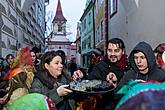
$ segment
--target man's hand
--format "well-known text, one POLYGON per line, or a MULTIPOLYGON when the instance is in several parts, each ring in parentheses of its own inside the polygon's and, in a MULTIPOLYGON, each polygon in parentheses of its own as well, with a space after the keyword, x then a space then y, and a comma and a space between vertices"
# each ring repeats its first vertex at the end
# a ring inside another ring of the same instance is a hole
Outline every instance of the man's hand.
POLYGON ((117 78, 115 74, 111 72, 107 75, 106 79, 108 82, 112 84, 116 87, 117 85, 117 78))
POLYGON ((78 70, 74 72, 72 77, 74 81, 75 81, 84 77, 83 74, 80 70, 78 70))

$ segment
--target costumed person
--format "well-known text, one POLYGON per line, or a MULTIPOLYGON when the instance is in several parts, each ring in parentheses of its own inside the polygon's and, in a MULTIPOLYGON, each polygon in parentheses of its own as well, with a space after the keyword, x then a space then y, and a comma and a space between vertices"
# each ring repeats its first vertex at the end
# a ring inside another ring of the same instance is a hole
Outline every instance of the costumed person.
POLYGON ((156 55, 156 63, 160 69, 165 70, 165 61, 163 61, 163 57, 165 60, 164 56, 165 58, 165 43, 162 43, 158 45, 154 50, 154 51, 156 55), (164 53, 164 54, 163 55, 163 53, 164 53))
POLYGON ((124 94, 124 95, 119 102, 115 110, 148 110, 165 110, 165 85, 164 83, 160 83, 156 81, 153 80, 153 81, 144 82, 134 81, 133 80, 131 81, 120 89, 118 92, 118 94, 124 94))
POLYGON ((30 93, 32 94, 28 94, 21 97, 14 101, 11 105, 7 107, 7 110, 57 110, 54 103, 53 102, 50 98, 44 95, 36 93, 30 93))
POLYGON ((5 106, 4 107, 8 106, 14 101, 18 98, 28 93, 28 89, 32 86, 31 85, 33 78, 34 74, 33 73, 35 70, 33 66, 32 59, 30 53, 30 51, 28 47, 21 49, 18 53, 17 57, 15 58, 13 63, 12 64, 10 69, 7 74, 3 77, 1 84, 2 84, 4 88, 1 89, 4 91, 4 95, 1 97, 3 101, 1 101, 1 105, 5 106))
POLYGON ((68 97, 67 96, 72 92, 69 88, 68 90, 69 85, 68 85, 71 80, 71 79, 64 71, 63 72, 64 68, 62 61, 63 61, 62 58, 58 52, 52 51, 47 51, 41 58, 41 62, 39 66, 39 70, 38 70, 36 75, 35 76, 31 87, 30 90, 31 93, 38 93, 43 94, 51 98, 55 104, 58 110, 75 110, 74 104, 74 100, 68 99, 68 97))

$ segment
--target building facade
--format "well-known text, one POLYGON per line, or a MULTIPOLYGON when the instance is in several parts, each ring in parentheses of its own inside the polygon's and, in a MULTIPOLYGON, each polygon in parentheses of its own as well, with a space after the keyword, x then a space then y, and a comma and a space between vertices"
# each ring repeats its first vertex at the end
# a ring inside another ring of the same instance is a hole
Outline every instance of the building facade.
POLYGON ((119 37, 122 38, 125 43, 127 52, 129 54, 132 49, 137 43, 141 41, 145 41, 149 43, 153 48, 153 49, 159 44, 165 42, 165 16, 164 12, 165 8, 163 5, 165 2, 164 0, 157 0, 159 1, 151 0, 113 0, 112 5, 110 3, 109 6, 114 8, 109 8, 112 10, 109 10, 109 14, 115 13, 114 16, 110 17, 109 15, 109 38, 115 37, 119 37))
POLYGON ((81 27, 80 38, 81 46, 80 44, 81 50, 81 58, 80 63, 81 61, 81 66, 87 68, 89 63, 88 63, 90 56, 86 55, 86 53, 91 53, 89 52, 93 49, 99 48, 102 50, 104 50, 104 54, 106 54, 106 48, 108 40, 115 37, 121 38, 124 42, 126 47, 126 53, 129 54, 132 49, 137 43, 141 41, 145 41, 149 43, 153 48, 154 49, 158 44, 163 43, 165 42, 165 37, 164 39, 165 31, 165 16, 164 11, 165 9, 163 5, 165 2, 164 0, 157 0, 159 1, 151 0, 87 0, 86 8, 85 8, 84 12, 81 17, 80 22, 81 20, 81 27), (88 16, 91 11, 92 14, 92 10, 94 11, 92 20, 90 21, 95 25, 91 26, 93 29, 91 32, 87 29, 90 28, 88 21, 89 16, 88 16), (91 33, 92 38, 90 42, 86 40, 91 33), (91 7, 90 2, 93 2, 93 7, 91 7), (90 43, 91 49, 87 47, 90 43), (83 28, 86 27, 86 29, 83 28))
POLYGON ((94 21, 95 25, 94 28, 95 48, 98 48, 102 50, 103 51, 105 51, 106 47, 105 49, 106 45, 106 34, 105 30, 106 32, 105 25, 106 24, 105 17, 105 0, 95 0, 94 7, 94 21))
POLYGON ((90 56, 92 51, 95 47, 94 34, 94 19, 93 21, 94 13, 94 2, 90 0, 88 0, 86 4, 86 7, 83 14, 80 19, 81 23, 81 66, 85 68, 88 68, 91 62, 91 58, 90 56))
POLYGON ((46 0, 1 0, 0 3, 0 46, 1 44, 0 51, 0 56, 5 57, 6 55, 10 53, 14 55, 15 55, 18 49, 24 47, 30 47, 30 48, 35 46, 40 48, 43 49, 44 49, 44 42, 45 36, 44 38, 45 28, 45 3, 47 3, 50 1, 46 0))
POLYGON ((81 40, 80 42, 81 38, 81 35, 80 37, 81 33, 81 24, 79 21, 77 24, 76 40, 75 42, 76 46, 76 63, 79 67, 81 65, 80 61, 81 55, 81 40))
MULTIPOLYGON (((80 22, 81 20, 81 30, 80 34, 81 38, 81 58, 80 63, 81 61, 81 67, 88 68, 91 62, 92 56, 92 52, 98 53, 98 50, 100 50, 104 52, 105 55, 106 53, 106 47, 108 36, 108 16, 107 14, 109 13, 106 13, 108 9, 108 5, 106 5, 106 0, 87 0, 86 2, 86 6, 84 12, 81 17, 80 22)), ((101 53, 100 51, 99 53, 101 53)))

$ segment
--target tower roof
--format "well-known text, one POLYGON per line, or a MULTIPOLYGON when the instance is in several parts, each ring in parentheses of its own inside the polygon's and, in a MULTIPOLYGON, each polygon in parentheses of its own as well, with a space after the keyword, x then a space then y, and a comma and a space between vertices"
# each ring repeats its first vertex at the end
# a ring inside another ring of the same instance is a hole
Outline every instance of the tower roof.
POLYGON ((57 9, 56 10, 56 14, 53 20, 53 22, 56 21, 67 21, 63 15, 62 8, 61 9, 61 4, 60 0, 58 0, 57 9))

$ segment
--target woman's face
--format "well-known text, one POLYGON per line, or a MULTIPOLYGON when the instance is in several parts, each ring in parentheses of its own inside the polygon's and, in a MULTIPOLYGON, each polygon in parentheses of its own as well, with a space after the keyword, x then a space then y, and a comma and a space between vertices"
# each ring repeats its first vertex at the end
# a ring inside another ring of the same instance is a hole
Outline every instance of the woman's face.
POLYGON ((61 76, 63 68, 62 61, 62 60, 60 56, 55 56, 49 64, 45 63, 45 67, 54 78, 57 78, 60 74, 61 76))
POLYGON ((14 59, 12 56, 8 56, 10 57, 7 59, 7 62, 11 65, 13 63, 14 59))
POLYGON ((34 52, 30 52, 32 58, 32 62, 35 63, 36 58, 36 54, 34 52))

